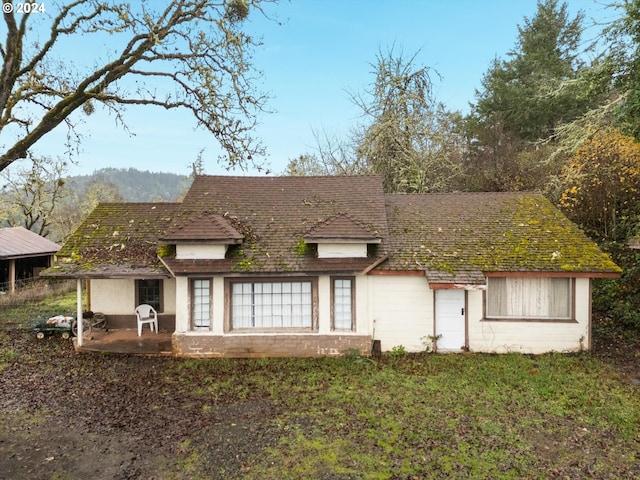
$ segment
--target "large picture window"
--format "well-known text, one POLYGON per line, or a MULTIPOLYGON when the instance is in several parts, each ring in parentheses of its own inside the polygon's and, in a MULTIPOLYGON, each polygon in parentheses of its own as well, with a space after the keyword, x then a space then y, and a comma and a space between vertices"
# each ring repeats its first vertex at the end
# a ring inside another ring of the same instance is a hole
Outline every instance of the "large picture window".
POLYGON ((144 279, 142 280, 136 280, 136 305, 145 304, 151 305, 157 312, 163 312, 162 297, 162 287, 163 283, 161 279, 144 279))
POLYGON ((191 281, 191 307, 192 325, 194 329, 210 329, 212 321, 211 280, 209 279, 195 279, 191 281))
POLYGON ((237 282, 231 283, 230 307, 231 329, 313 329, 313 281, 268 282, 262 281, 259 282, 237 282))
POLYGON ((354 283, 353 278, 336 278, 331 278, 332 284, 332 330, 354 330, 354 283))
POLYGON ((497 319, 531 319, 570 320, 572 316, 572 282, 570 278, 536 277, 490 277, 488 281, 487 294, 487 317, 497 319))

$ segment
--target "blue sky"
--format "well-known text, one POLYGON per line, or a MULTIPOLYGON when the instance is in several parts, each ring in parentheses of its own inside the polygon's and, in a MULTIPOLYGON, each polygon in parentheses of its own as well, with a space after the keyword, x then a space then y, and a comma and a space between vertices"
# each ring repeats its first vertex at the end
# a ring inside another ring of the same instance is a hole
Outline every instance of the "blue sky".
MULTIPOLYGON (((484 74, 495 57, 504 58, 517 41, 517 26, 536 13, 536 0, 345 0, 286 0, 269 10, 282 24, 258 18, 251 21, 249 27, 254 34, 262 36, 264 45, 255 51, 255 63, 263 73, 260 87, 271 95, 268 107, 274 112, 261 115, 258 133, 267 147, 269 155, 267 161, 273 173, 283 172, 288 160, 315 150, 314 130, 343 136, 358 120, 358 111, 349 100, 346 91, 363 91, 373 79, 371 64, 379 51, 394 45, 408 56, 418 52, 415 63, 433 68, 442 78, 434 77, 436 97, 451 110, 467 111, 484 74)), ((117 126, 114 118, 101 110, 87 118, 80 129, 84 136, 78 164, 70 167, 70 174, 87 174, 104 167, 126 168, 130 166, 143 170, 188 174, 190 165, 202 149, 205 162, 205 172, 211 174, 243 174, 243 171, 228 171, 217 164, 218 146, 205 132, 194 130, 195 123, 189 115, 146 108, 131 108, 125 115, 130 134, 117 126)), ((567 0, 572 15, 582 9, 587 17, 585 24, 590 25, 592 16, 602 21, 614 14, 601 3, 591 0, 567 0)), ((50 156, 64 155, 64 131, 45 136, 37 151, 50 156)), ((591 38, 599 30, 592 28, 585 33, 585 39, 591 38)))

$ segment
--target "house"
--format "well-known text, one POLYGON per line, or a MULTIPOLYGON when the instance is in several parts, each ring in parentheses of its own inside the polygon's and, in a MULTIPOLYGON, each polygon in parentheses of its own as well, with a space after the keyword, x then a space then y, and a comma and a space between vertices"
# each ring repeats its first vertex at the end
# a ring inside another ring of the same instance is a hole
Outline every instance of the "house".
POLYGON ((11 227, 9 228, 0 228, 0 291, 15 291, 17 282, 28 280, 38 277, 40 272, 51 266, 54 254, 60 249, 59 245, 23 227, 11 227))
POLYGON ((384 352, 401 345, 408 351, 422 351, 435 340, 438 351, 513 352, 532 353, 577 351, 591 347, 591 287, 593 278, 619 276, 620 268, 545 198, 535 193, 383 194, 381 178, 374 176, 302 177, 251 177, 197 176, 182 203, 118 203, 98 205, 58 253, 58 262, 46 275, 90 280, 89 308, 106 313, 111 326, 135 328, 134 307, 140 303, 151 303, 160 313, 160 328, 171 331, 174 356, 196 357, 313 356, 336 355, 353 349, 368 354, 375 339, 384 352))

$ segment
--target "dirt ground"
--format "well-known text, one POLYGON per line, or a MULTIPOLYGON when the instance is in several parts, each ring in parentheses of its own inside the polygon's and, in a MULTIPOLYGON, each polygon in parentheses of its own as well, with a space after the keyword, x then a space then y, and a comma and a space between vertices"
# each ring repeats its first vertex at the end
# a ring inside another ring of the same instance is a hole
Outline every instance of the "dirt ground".
MULTIPOLYGON (((77 355, 70 342, 51 337, 39 342, 26 331, 0 332, 0 354, 18 361, 10 361, 8 367, 0 371, 0 411, 3 417, 0 423, 0 480, 17 479, 171 479, 185 478, 190 447, 195 442, 211 457, 212 478, 232 478, 241 475, 250 452, 277 445, 280 433, 273 430, 271 419, 279 413, 278 407, 265 400, 247 400, 219 402, 219 406, 207 407, 205 416, 201 398, 189 391, 188 387, 172 384, 163 375, 164 366, 173 359, 97 354, 77 355), (176 471, 176 457, 182 461, 180 475, 176 471)), ((639 341, 620 338, 599 338, 594 348, 594 354, 624 370, 631 382, 640 382, 639 341)))
MULTIPOLYGON (((214 411, 207 409, 205 416, 201 398, 191 394, 187 388, 178 388, 161 380, 163 368, 170 359, 129 356, 125 355, 76 354, 70 341, 50 336, 40 342, 26 331, 0 332, 9 336, 10 349, 19 360, 0 372, 0 407, 3 417, 0 423, 0 479, 149 479, 184 478, 173 473, 175 458, 188 458, 190 442, 196 441, 215 463, 216 478, 233 478, 241 470, 248 450, 260 449, 274 443, 279 436, 271 434, 269 421, 275 408, 267 402, 246 401, 228 402, 214 411)), ((6 348, 6 342, 0 342, 0 352, 6 348)))

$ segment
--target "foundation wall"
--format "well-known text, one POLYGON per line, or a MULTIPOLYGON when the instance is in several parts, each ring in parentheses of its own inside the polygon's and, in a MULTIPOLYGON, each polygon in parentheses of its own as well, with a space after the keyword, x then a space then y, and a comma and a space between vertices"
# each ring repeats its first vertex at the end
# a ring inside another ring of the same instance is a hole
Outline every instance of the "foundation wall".
POLYGON ((185 357, 217 357, 240 358, 275 357, 310 357, 337 356, 354 349, 359 351, 363 355, 369 355, 371 347, 371 337, 367 335, 283 335, 279 334, 269 335, 228 335, 224 336, 206 335, 195 335, 174 333, 172 340, 174 356, 185 357))

